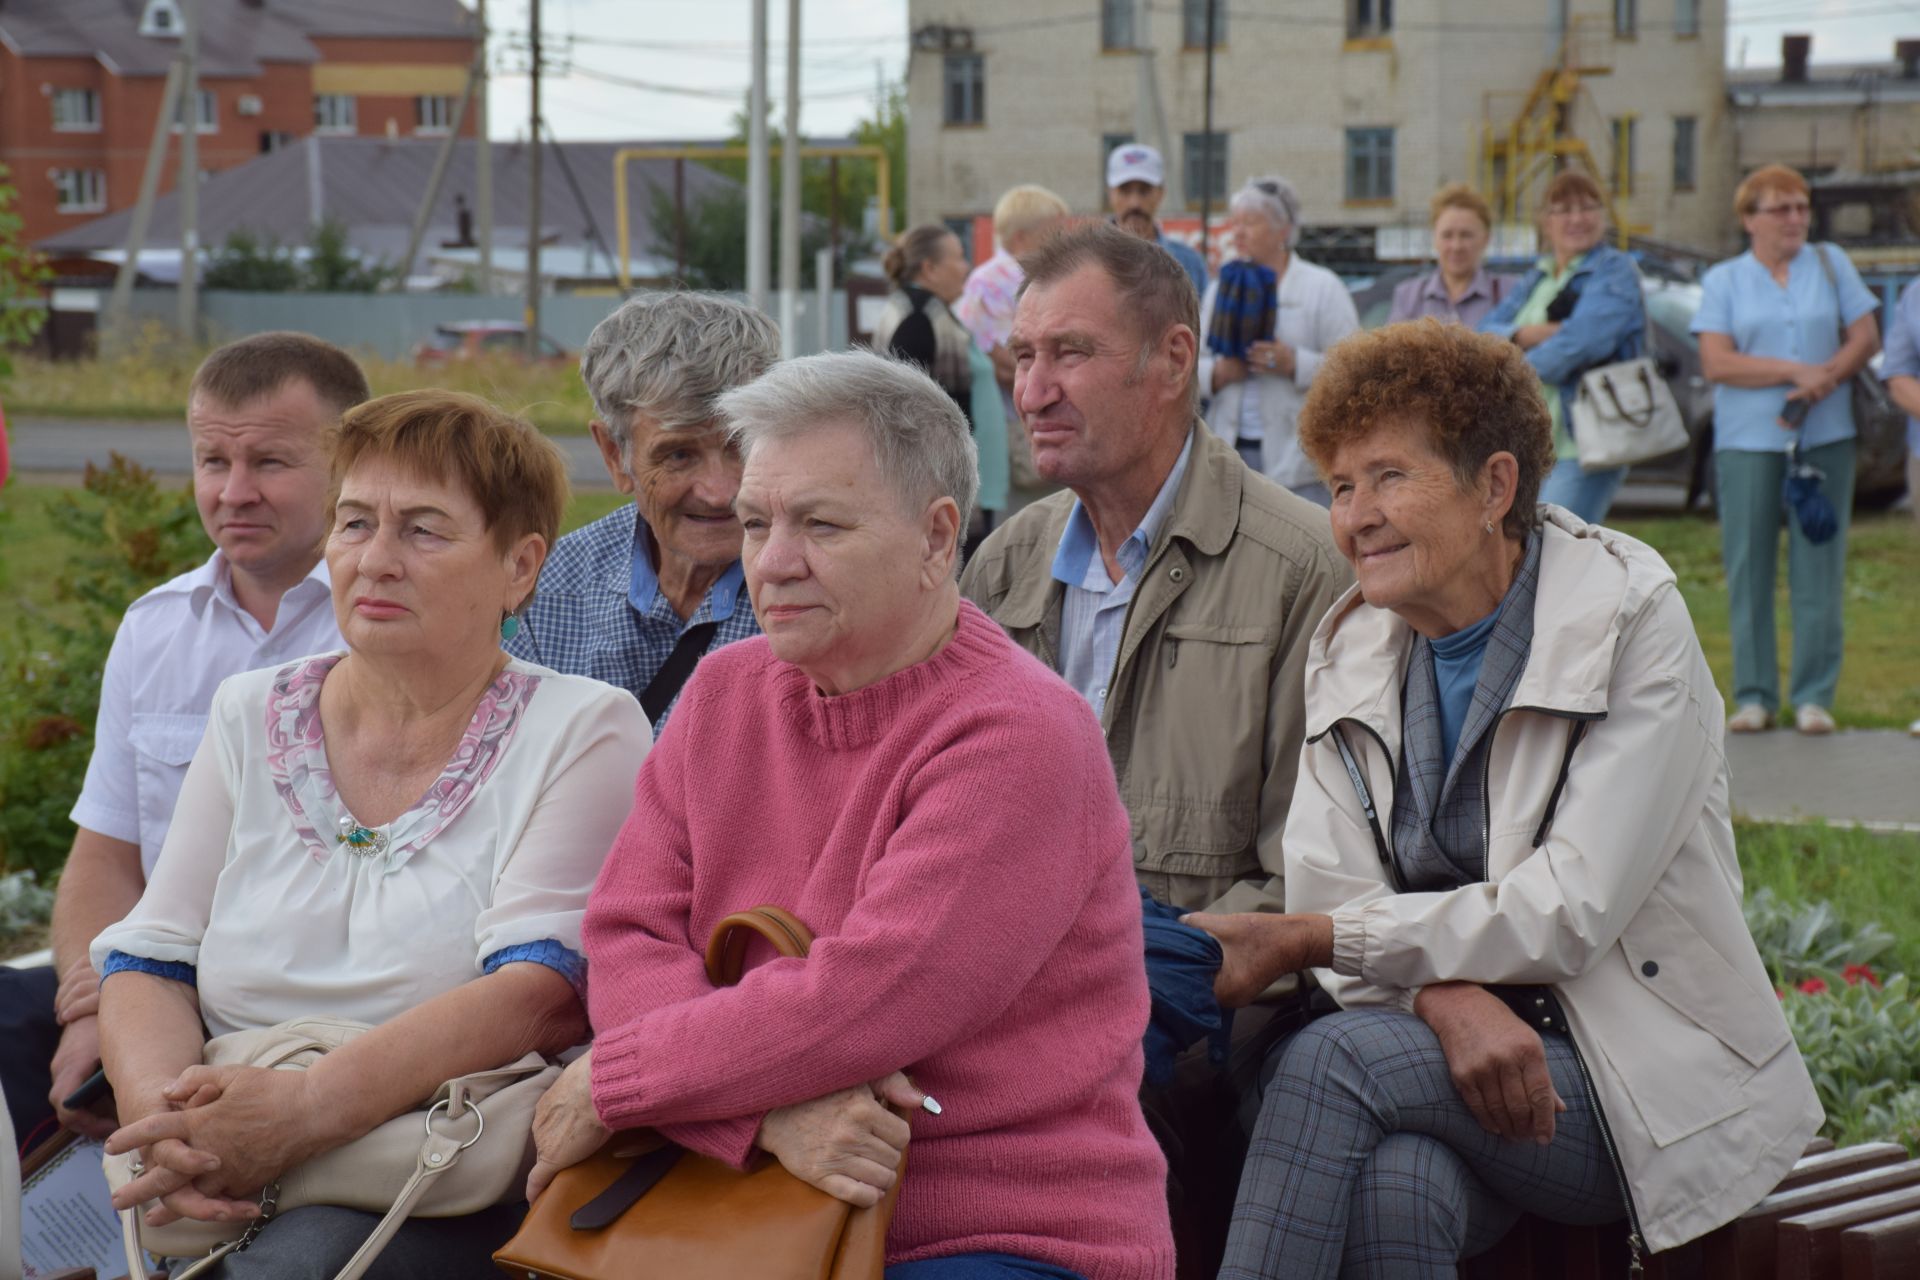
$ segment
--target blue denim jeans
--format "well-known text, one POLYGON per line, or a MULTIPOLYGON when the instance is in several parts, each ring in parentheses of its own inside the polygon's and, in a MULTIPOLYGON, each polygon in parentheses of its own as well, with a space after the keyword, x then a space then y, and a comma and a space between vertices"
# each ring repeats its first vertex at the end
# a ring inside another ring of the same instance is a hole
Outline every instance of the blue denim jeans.
POLYGON ((1603 523, 1613 501, 1627 474, 1626 466, 1598 472, 1585 472, 1577 459, 1562 459, 1557 462, 1544 480, 1539 500, 1561 506, 1589 523, 1603 523))

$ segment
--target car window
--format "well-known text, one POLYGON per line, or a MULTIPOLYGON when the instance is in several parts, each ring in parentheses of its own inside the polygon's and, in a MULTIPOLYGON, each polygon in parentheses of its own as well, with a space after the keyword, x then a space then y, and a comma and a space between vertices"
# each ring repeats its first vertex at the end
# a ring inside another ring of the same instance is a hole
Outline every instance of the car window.
POLYGON ((440 351, 455 351, 461 347, 461 336, 459 332, 442 326, 434 329, 427 343, 429 349, 440 351))
POLYGON ((482 336, 480 344, 486 350, 510 350, 520 348, 525 343, 522 334, 509 330, 498 330, 486 333, 482 336))

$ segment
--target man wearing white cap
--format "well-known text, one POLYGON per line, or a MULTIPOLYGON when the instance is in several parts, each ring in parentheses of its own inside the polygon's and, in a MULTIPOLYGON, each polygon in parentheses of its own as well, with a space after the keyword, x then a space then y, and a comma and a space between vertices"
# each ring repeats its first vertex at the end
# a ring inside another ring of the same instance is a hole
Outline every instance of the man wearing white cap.
POLYGON ((1163 158, 1153 146, 1129 142, 1112 149, 1107 160, 1107 195, 1116 225, 1140 238, 1157 243, 1176 259, 1192 280, 1197 295, 1204 294, 1209 278, 1204 259, 1192 247, 1164 235, 1155 217, 1165 195, 1163 158))

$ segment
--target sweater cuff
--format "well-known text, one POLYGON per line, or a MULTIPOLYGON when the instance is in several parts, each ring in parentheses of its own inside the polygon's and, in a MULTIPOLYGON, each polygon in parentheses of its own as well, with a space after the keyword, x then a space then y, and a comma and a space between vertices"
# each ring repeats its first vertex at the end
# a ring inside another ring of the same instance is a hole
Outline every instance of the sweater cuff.
POLYGON ((673 1142, 694 1152, 720 1161, 737 1170, 745 1170, 758 1149, 755 1143, 764 1114, 680 1125, 666 1124, 655 1126, 656 1131, 673 1142))
POLYGON ((651 1126, 651 1121, 642 1119, 645 1096, 640 1080, 653 1056, 630 1027, 617 1027, 597 1032, 592 1045, 591 1094, 595 1110, 603 1125, 611 1131, 651 1126))

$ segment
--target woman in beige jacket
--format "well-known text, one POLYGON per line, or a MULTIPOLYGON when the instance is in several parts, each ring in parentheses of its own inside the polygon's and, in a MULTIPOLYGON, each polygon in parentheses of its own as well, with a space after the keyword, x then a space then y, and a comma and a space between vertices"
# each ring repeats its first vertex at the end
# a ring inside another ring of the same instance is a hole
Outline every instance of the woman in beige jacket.
POLYGON ((1359 579, 1319 625, 1306 666, 1307 738, 1285 839, 1287 915, 1190 916, 1225 944, 1218 994, 1233 1005, 1281 973, 1309 967, 1340 1006, 1277 1049, 1239 1197, 1223 1276, 1452 1276, 1457 1260, 1491 1246, 1522 1210, 1563 1223, 1624 1221, 1634 1253, 1669 1248, 1732 1219, 1774 1187, 1817 1129, 1823 1115, 1743 919, 1722 746, 1723 708, 1670 569, 1648 546, 1535 501, 1552 457, 1547 416, 1517 348, 1429 320, 1356 337, 1329 354, 1301 417, 1301 442, 1329 478, 1335 538, 1359 579))

